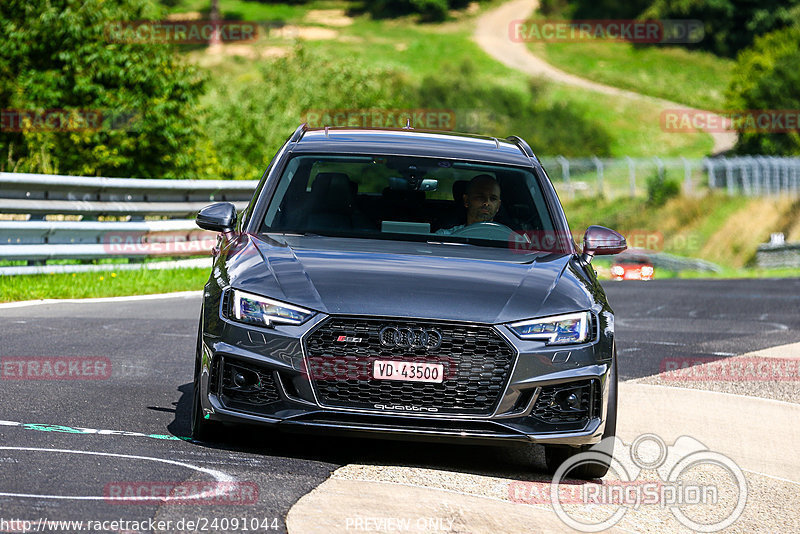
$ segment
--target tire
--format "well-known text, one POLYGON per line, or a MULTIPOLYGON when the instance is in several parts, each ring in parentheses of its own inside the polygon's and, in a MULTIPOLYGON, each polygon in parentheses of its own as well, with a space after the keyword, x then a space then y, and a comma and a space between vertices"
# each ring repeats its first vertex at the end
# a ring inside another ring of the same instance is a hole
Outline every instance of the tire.
POLYGON ((209 442, 215 442, 220 440, 222 424, 218 422, 205 419, 202 408, 200 396, 201 392, 200 382, 202 351, 201 347, 202 339, 202 322, 198 330, 198 337, 194 376, 191 418, 191 436, 194 440, 209 442))
POLYGON ((618 381, 616 352, 614 355, 609 387, 609 399, 607 416, 601 444, 595 445, 586 445, 578 447, 555 445, 545 445, 545 460, 548 474, 554 474, 559 466, 573 456, 590 450, 600 452, 609 459, 606 461, 582 462, 565 474, 571 478, 589 480, 602 478, 607 474, 613 457, 614 443, 613 438, 616 432, 617 406, 617 389, 618 381))

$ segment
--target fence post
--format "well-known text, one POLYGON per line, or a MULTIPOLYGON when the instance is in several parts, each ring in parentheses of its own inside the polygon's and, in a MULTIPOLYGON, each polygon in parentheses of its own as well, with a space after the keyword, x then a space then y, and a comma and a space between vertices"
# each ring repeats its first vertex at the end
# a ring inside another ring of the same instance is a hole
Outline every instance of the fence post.
POLYGON ((745 195, 748 196, 752 196, 753 192, 751 183, 752 183, 751 179, 750 174, 752 170, 752 166, 751 162, 752 158, 748 156, 740 158, 741 162, 740 168, 742 179, 742 183, 745 195))
POLYGON ((684 167, 684 192, 687 194, 691 194, 693 190, 693 186, 691 176, 691 165, 689 161, 685 157, 681 156, 680 159, 683 163, 684 167))
POLYGON ((750 163, 752 174, 752 191, 755 196, 759 196, 760 190, 760 184, 761 178, 760 167, 756 158, 751 156, 747 158, 750 163))
POLYGON ((712 159, 708 158, 704 158, 703 161, 708 170, 708 186, 710 190, 716 189, 716 182, 714 170, 714 164, 712 159))
POLYGON ((630 197, 633 198, 636 196, 636 175, 635 162, 631 157, 627 156, 624 158, 628 161, 629 175, 630 197))
POLYGON ((664 164, 662 160, 658 157, 657 156, 653 158, 656 164, 658 172, 658 178, 659 182, 663 182, 664 178, 664 164))
POLYGON ((763 183, 763 189, 766 195, 771 195, 771 171, 767 157, 761 156, 757 158, 759 162, 762 171, 763 183))
POLYGON ((774 184, 775 195, 779 196, 781 192, 780 175, 780 168, 778 160, 775 156, 769 156, 769 162, 771 170, 772 179, 774 184))
POLYGON ((789 169, 788 158, 780 158, 781 170, 781 184, 783 193, 788 197, 790 193, 789 188, 789 169))
POLYGON ((728 158, 724 158, 723 163, 725 167, 726 175, 726 180, 727 192, 728 196, 734 196, 735 192, 733 180, 733 168, 732 164, 728 158))
POLYGON ((570 165, 568 159, 560 155, 555 158, 560 163, 562 170, 562 176, 568 189, 570 200, 574 199, 574 190, 571 184, 570 179, 570 165))
POLYGON ((602 196, 604 194, 603 179, 603 164, 601 160, 595 156, 592 156, 592 160, 596 167, 597 176, 598 194, 602 196))

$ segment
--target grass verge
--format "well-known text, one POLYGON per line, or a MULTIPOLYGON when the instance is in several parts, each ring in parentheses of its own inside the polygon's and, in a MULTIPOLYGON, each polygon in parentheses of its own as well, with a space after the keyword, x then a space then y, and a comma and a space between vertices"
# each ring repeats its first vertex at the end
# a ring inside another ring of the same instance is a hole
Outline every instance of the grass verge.
POLYGON ((64 273, 52 274, 9 276, 0 277, 0 302, 61 298, 84 298, 105 297, 152 294, 194 290, 202 290, 210 271, 206 268, 192 268, 190 269, 175 269, 153 270, 144 269, 113 272, 64 273))
MULTIPOLYGON (((788 235, 791 229, 800 223, 800 201, 782 198, 749 198, 741 196, 730 196, 720 193, 709 193, 700 197, 679 196, 670 199, 661 206, 650 205, 644 198, 619 198, 615 199, 589 198, 563 202, 572 232, 581 233, 592 223, 614 228, 628 238, 629 247, 642 248, 688 257, 702 258, 722 266, 726 277, 772 276, 771 272, 751 268, 758 246, 769 240, 771 232, 783 232, 788 235)), ((680 278, 691 276, 681 272, 680 278)))
POLYGON ((730 82, 734 61, 701 51, 690 51, 680 47, 643 46, 617 42, 590 41, 574 43, 531 43, 530 48, 532 52, 554 66, 566 72, 608 85, 702 109, 718 110, 723 108, 725 92, 730 82))

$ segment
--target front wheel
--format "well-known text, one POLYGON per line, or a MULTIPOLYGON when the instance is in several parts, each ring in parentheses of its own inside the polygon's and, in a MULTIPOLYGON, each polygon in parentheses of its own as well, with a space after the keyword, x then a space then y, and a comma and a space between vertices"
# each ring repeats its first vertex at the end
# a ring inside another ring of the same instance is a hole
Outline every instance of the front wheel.
POLYGON ((210 442, 218 441, 220 438, 222 425, 218 422, 206 419, 202 409, 201 396, 201 385, 200 380, 202 368, 202 324, 198 330, 198 334, 196 358, 193 387, 193 395, 191 417, 191 437, 196 440, 210 442))
POLYGON ((587 480, 603 478, 607 473, 613 457, 614 441, 616 430, 617 408, 617 387, 618 383, 615 353, 609 379, 609 400, 605 426, 601 441, 599 444, 576 447, 557 445, 545 445, 545 460, 548 474, 554 474, 562 463, 566 462, 576 455, 590 451, 602 453, 594 456, 593 461, 579 462, 564 475, 568 477, 587 480))
POLYGON ((200 397, 201 393, 198 374, 194 381, 191 423, 191 435, 193 439, 201 441, 212 442, 219 441, 221 434, 222 424, 216 421, 211 421, 205 418, 202 408, 200 397))

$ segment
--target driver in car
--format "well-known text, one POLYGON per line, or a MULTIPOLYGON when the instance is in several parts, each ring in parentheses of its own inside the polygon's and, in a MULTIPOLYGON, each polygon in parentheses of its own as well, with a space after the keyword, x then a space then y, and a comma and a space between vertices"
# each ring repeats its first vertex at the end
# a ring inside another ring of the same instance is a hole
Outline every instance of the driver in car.
POLYGON ((458 225, 448 229, 440 229, 434 233, 441 235, 449 235, 473 224, 485 222, 491 222, 499 210, 501 201, 500 199, 501 189, 495 178, 486 174, 481 174, 473 178, 469 183, 463 196, 463 201, 466 208, 466 224, 458 225))

